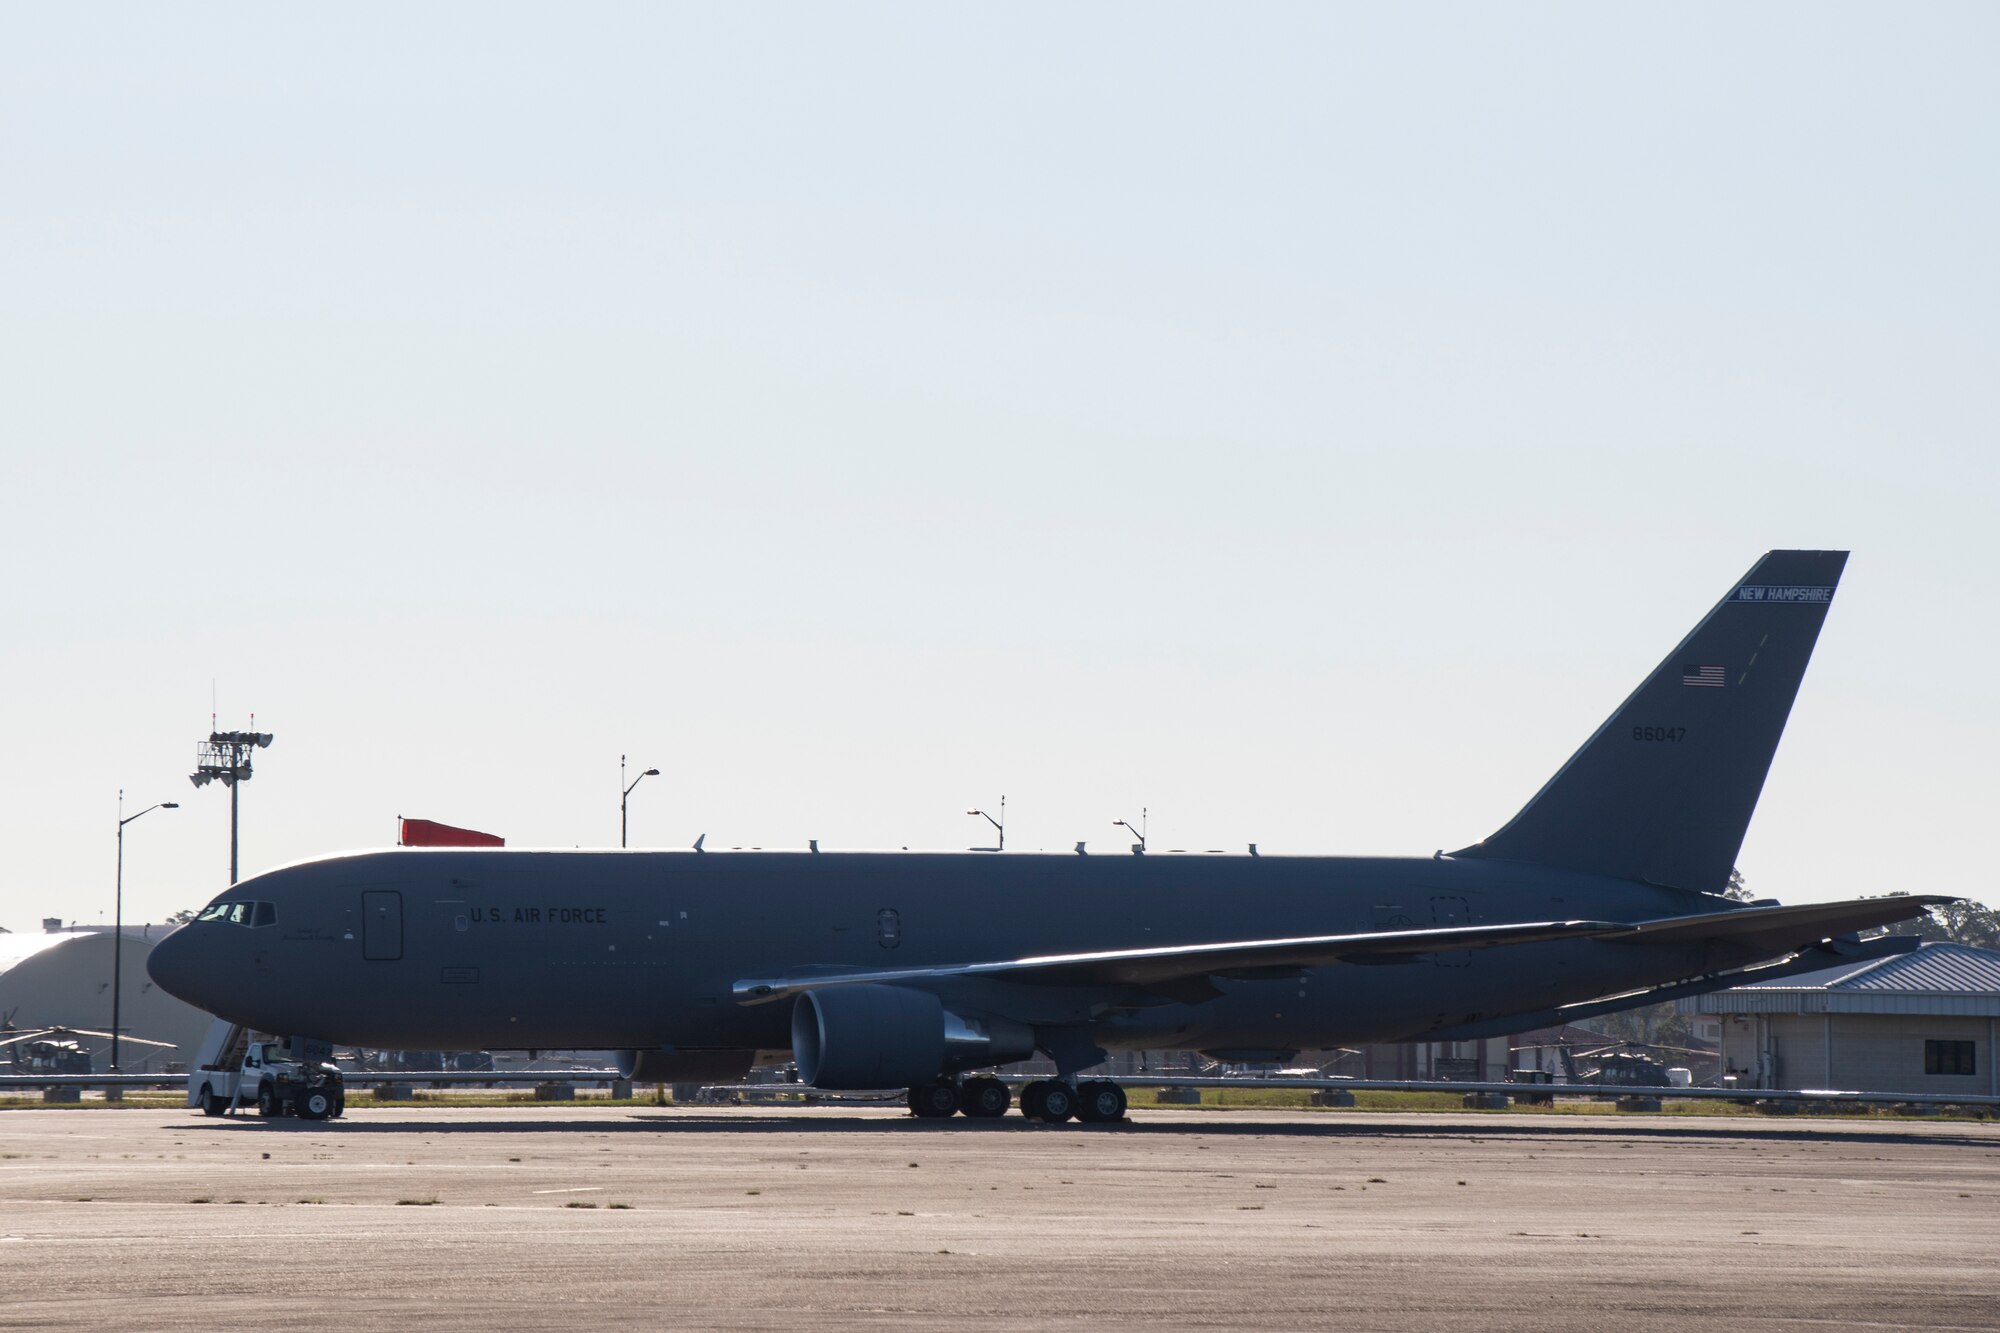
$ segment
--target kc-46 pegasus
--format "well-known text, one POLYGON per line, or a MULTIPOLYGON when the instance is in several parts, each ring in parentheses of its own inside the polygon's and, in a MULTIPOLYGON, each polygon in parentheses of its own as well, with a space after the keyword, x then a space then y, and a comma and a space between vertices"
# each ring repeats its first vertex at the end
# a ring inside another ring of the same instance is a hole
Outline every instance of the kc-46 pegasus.
POLYGON ((272 870, 236 885, 150 954, 153 979, 184 1000, 259 1031, 390 1049, 617 1048, 635 1078, 718 1081, 740 1077, 759 1059, 795 1059, 800 1079, 822 1089, 907 1088, 913 1111, 932 1116, 1004 1114, 1012 1095, 992 1071, 1041 1053, 1059 1073, 1022 1089, 1021 1110, 1042 1120, 1122 1118, 1126 1098, 1115 1082, 1075 1079, 1112 1049, 1196 1049, 1225 1060, 1282 1059, 1300 1048, 1494 1035, 1909 950, 1915 938, 1861 935, 1949 899, 1911 896, 1792 906, 1722 896, 1847 554, 1786 549, 1762 557, 1504 828, 1476 844, 1422 858, 1149 855, 408 849, 333 856, 272 870))

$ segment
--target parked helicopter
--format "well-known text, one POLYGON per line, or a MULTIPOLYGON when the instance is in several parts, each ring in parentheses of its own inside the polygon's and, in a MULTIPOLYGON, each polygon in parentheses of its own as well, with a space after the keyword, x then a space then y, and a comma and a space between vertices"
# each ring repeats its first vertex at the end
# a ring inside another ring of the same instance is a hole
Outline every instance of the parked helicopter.
MULTIPOLYGON (((0 1022, 0 1053, 11 1062, 11 1071, 16 1074, 87 1075, 95 1073, 95 1057, 100 1049, 85 1045, 85 1038, 108 1043, 113 1034, 106 1031, 57 1026, 21 1031, 14 1026, 14 1012, 10 1011, 0 1022)), ((175 1043, 151 1040, 120 1033, 120 1044, 155 1049, 174 1049, 175 1043)))

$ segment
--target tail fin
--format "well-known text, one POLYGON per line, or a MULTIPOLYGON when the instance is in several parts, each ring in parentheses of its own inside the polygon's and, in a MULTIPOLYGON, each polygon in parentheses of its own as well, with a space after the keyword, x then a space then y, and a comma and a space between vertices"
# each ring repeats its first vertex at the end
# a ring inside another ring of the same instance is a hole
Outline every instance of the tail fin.
POLYGON ((1725 887, 1848 553, 1775 550, 1765 555, 1513 819, 1486 840, 1451 855, 1535 863, 1715 893, 1725 887))

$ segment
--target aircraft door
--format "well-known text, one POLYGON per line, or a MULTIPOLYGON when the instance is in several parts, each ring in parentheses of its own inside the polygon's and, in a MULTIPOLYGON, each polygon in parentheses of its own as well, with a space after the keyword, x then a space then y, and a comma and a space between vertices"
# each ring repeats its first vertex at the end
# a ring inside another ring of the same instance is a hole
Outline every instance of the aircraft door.
POLYGON ((402 894, 398 891, 367 891, 362 894, 363 906, 363 959, 383 961, 401 960, 403 951, 402 894))

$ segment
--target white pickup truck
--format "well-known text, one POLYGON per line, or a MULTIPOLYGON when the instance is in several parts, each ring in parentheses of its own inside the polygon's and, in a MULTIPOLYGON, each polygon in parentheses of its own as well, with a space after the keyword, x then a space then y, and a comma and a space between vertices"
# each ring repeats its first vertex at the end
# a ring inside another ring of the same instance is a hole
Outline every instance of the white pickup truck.
POLYGON ((238 1107, 254 1106, 265 1117, 294 1115, 313 1121, 338 1117, 344 1112, 344 1082, 342 1072, 330 1062, 302 1062, 289 1055, 284 1042, 264 1039, 242 1028, 225 1035, 189 1075, 188 1104, 209 1116, 221 1116, 238 1107))

